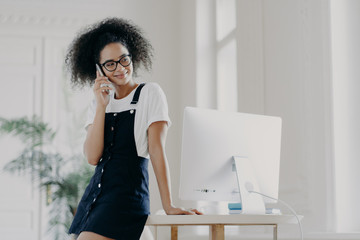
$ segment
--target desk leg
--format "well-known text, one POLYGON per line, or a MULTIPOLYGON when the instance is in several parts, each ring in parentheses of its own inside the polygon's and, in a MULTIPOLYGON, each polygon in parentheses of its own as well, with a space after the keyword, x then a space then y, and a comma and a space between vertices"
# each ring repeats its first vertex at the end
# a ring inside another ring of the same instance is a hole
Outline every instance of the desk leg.
POLYGON ((226 239, 224 237, 224 225, 220 224, 216 224, 214 225, 210 225, 210 229, 209 233, 210 237, 211 240, 222 240, 226 239))
POLYGON ((171 225, 171 240, 178 240, 178 226, 174 225, 171 225))
POLYGON ((273 240, 277 240, 277 239, 278 235, 277 237, 278 233, 278 226, 276 225, 274 225, 273 234, 273 240))
POLYGON ((154 229, 154 240, 157 240, 157 228, 158 228, 155 224, 154 229))

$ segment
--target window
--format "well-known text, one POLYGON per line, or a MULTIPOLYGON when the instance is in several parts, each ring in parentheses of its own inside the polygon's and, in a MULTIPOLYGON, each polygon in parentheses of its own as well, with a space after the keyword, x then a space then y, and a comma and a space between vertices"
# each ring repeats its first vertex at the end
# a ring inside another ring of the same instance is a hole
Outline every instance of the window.
POLYGON ((236 53, 237 55, 236 34, 236 4, 235 0, 216 0, 216 42, 217 74, 216 78, 217 86, 217 108, 221 110, 237 111, 237 60, 236 53))

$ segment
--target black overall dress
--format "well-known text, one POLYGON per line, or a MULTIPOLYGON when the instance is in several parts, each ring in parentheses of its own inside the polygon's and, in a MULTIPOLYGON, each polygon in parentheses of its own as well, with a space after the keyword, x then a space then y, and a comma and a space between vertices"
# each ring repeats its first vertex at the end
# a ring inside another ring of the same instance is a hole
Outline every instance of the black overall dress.
MULTIPOLYGON (((138 240, 143 230, 147 217, 150 213, 149 208, 148 169, 148 159, 138 156, 134 136, 134 123, 136 111, 134 108, 126 111, 114 113, 105 113, 104 148, 102 156, 80 202, 72 224, 68 233, 79 234, 83 231, 90 231, 111 238, 119 240, 138 240)), ((137 104, 141 90, 144 84, 140 84, 137 88, 131 103, 133 105, 137 104)))

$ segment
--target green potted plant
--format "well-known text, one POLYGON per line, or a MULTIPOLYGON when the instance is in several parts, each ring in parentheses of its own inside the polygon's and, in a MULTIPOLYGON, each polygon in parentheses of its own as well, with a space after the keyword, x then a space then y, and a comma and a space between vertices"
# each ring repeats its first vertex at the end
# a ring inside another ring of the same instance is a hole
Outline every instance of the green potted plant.
POLYGON ((45 123, 41 121, 39 117, 34 116, 31 118, 24 117, 15 119, 10 119, 0 118, 0 132, 12 135, 19 138, 24 144, 24 148, 20 155, 5 165, 3 170, 12 173, 16 172, 30 176, 38 182, 40 190, 46 190, 46 200, 48 205, 50 205, 49 225, 49 230, 53 235, 55 239, 65 239, 66 232, 70 225, 83 192, 93 173, 93 169, 85 160, 83 156, 73 156, 65 159, 61 154, 54 152, 52 147, 56 132, 45 123))

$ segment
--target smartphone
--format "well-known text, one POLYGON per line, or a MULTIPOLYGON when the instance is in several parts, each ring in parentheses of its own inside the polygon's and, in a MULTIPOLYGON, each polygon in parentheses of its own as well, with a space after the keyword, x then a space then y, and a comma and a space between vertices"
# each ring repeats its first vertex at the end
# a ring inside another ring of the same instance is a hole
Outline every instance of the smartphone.
MULTIPOLYGON (((100 75, 100 76, 104 76, 103 72, 102 71, 102 70, 98 64, 96 64, 96 68, 100 75)), ((109 84, 104 84, 104 83, 99 86, 101 87, 106 86, 107 87, 111 87, 111 85, 109 84)), ((108 90, 105 91, 109 94, 111 92, 108 90)))

